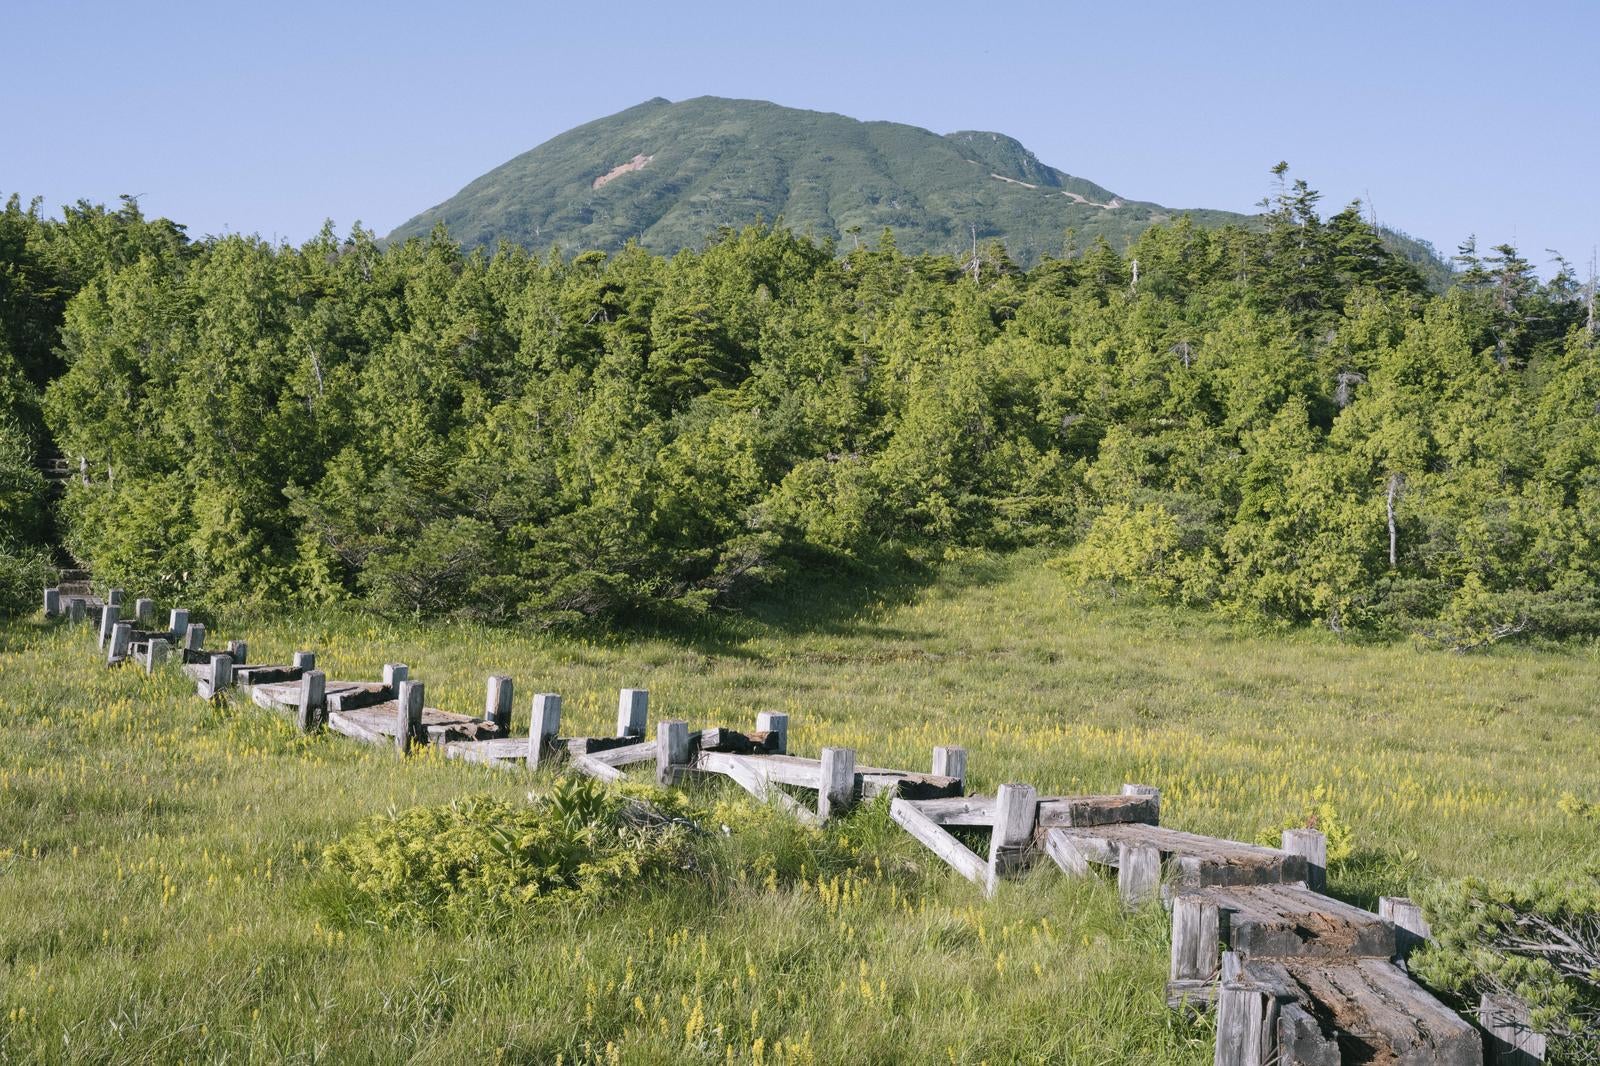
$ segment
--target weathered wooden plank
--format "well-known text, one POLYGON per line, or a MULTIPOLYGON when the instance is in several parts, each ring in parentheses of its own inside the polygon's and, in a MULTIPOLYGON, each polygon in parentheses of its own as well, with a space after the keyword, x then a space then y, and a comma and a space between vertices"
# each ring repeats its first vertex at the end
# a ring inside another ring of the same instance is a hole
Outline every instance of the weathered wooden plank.
POLYGON ((859 769, 856 773, 857 788, 862 797, 868 799, 887 793, 899 798, 918 800, 959 797, 964 789, 959 779, 893 771, 883 772, 859 769))
MULTIPOLYGON (((617 768, 656 760, 658 752, 658 741, 636 741, 631 743, 588 754, 587 757, 597 762, 617 768)), ((667 723, 658 723, 658 731, 660 726, 667 723)))
POLYGON ((622 689, 619 694, 617 725, 617 737, 646 737, 648 717, 648 691, 641 689, 622 689))
POLYGON ((986 884, 989 876, 989 864, 941 826, 935 823, 920 811, 918 802, 901 799, 891 801, 890 813, 893 820, 967 879, 981 885, 986 884))
POLYGON ((809 824, 817 824, 816 812, 806 807, 782 789, 772 785, 762 772, 759 763, 730 753, 714 752, 700 752, 694 756, 693 768, 699 772, 720 774, 728 777, 758 799, 774 803, 796 818, 809 824))
POLYGON ((1168 828, 1140 823, 1123 823, 1095 827, 1051 829, 1072 836, 1085 851, 1096 855, 1095 861, 1116 867, 1121 845, 1154 847, 1164 856, 1174 856, 1179 873, 1178 888, 1192 889, 1221 884, 1284 883, 1305 880, 1305 864, 1303 858, 1273 849, 1173 830, 1168 828))
POLYGON ((483 740, 502 737, 503 733, 497 724, 468 716, 456 716, 456 720, 423 725, 423 734, 427 743, 438 746, 456 742, 483 740))
POLYGON ((1115 824, 1136 823, 1155 825, 1159 817, 1159 799, 1141 795, 1088 795, 1084 796, 1046 797, 1040 800, 1039 829, 1083 827, 1115 824))
POLYGON ((618 736, 616 737, 583 737, 563 738, 561 743, 571 755, 596 755, 619 748, 630 747, 640 743, 650 743, 639 736, 618 736))
POLYGON ((396 692, 384 683, 364 682, 329 682, 327 686, 327 697, 329 709, 347 712, 384 705, 391 702, 396 698, 396 692))
POLYGON ((128 658, 132 627, 129 623, 119 622, 113 628, 107 651, 107 666, 119 665, 128 658))
POLYGON ((1547 1060, 1547 1035, 1532 1028, 1530 1010, 1527 1004, 1513 996, 1484 993, 1481 997, 1478 1012, 1479 1022, 1485 1032, 1487 1066, 1537 1066, 1547 1060))
POLYGON ((112 632, 119 621, 120 613, 120 606, 113 604, 106 604, 101 607, 100 611, 98 629, 98 647, 104 649, 110 639, 112 632))
POLYGON ((153 673, 155 669, 167 661, 171 650, 169 642, 165 639, 153 638, 145 644, 142 655, 142 662, 147 674, 153 673))
POLYGON ((1221 911, 1216 900, 1199 893, 1180 895, 1173 899, 1169 981, 1169 996, 1172 982, 1210 982, 1218 975, 1220 967, 1220 950, 1222 942, 1220 928, 1221 911))
POLYGON ((991 796, 971 795, 966 796, 914 801, 919 811, 936 824, 964 826, 993 826, 995 798, 991 796))
POLYGON ((324 673, 318 670, 306 670, 299 679, 299 694, 295 717, 296 724, 300 731, 307 733, 314 732, 322 726, 327 713, 326 688, 326 681, 324 673))
POLYGON ((200 666, 200 673, 197 689, 201 698, 212 699, 221 696, 232 685, 232 658, 226 654, 214 654, 209 657, 208 661, 200 666))
POLYGON ((625 775, 620 769, 601 762, 588 754, 573 754, 569 756, 570 765, 589 776, 608 782, 615 782, 623 780, 625 775))
POLYGON ((491 675, 487 681, 484 718, 497 726, 502 733, 509 733, 513 711, 514 684, 512 677, 501 675, 491 675))
POLYGON ((658 785, 667 786, 676 783, 679 770, 688 768, 692 757, 688 723, 680 719, 669 719, 657 723, 656 753, 656 778, 658 785))
POLYGON ((986 894, 993 895, 1001 879, 1025 867, 1032 851, 1038 804, 1037 792, 1030 784, 1009 783, 1000 786, 996 795, 994 824, 992 830, 987 874, 985 885, 986 894))
POLYGON ((1140 906, 1159 896, 1161 885, 1162 860, 1160 850, 1153 845, 1122 843, 1118 845, 1118 890, 1123 902, 1130 907, 1140 906))
POLYGON ((538 769, 546 755, 554 750, 560 727, 562 702, 560 695, 552 693, 537 693, 533 699, 530 723, 530 732, 526 744, 525 761, 529 770, 538 769))
POLYGON ((701 731, 697 736, 696 747, 701 751, 729 752, 747 754, 778 752, 781 739, 777 733, 764 730, 749 732, 736 730, 725 727, 717 727, 701 731))
POLYGON ((381 716, 384 706, 347 712, 329 711, 326 724, 331 731, 375 745, 393 745, 393 716, 381 716), (380 722, 388 727, 383 728, 380 722))
POLYGON ((461 740, 448 742, 442 747, 446 756, 470 762, 513 768, 518 768, 526 765, 528 756, 528 739, 524 737, 504 737, 484 740, 461 740))
POLYGON ((757 731, 775 734, 776 738, 775 745, 772 750, 780 755, 788 752, 789 714, 780 712, 758 712, 756 723, 757 731))
POLYGON ((1408 958, 1411 952, 1431 938, 1431 928, 1422 911, 1421 907, 1409 898, 1384 896, 1379 899, 1379 916, 1393 923, 1396 931, 1395 950, 1391 953, 1402 959, 1408 958))
POLYGON ((1400 1066, 1425 1063, 1435 1066, 1481 1066, 1483 1054, 1482 1041, 1474 1027, 1444 1005, 1386 959, 1361 959, 1347 962, 1328 960, 1293 960, 1281 964, 1315 1006, 1311 1013, 1330 1019, 1335 1027, 1352 1039, 1376 1050, 1371 1059, 1381 1062, 1386 1053, 1400 1066))
POLYGON ((1083 848, 1081 842, 1057 830, 1050 830, 1045 835, 1045 854, 1067 875, 1077 877, 1089 876, 1091 857, 1083 848))
POLYGON ((1303 859, 1306 866, 1306 882, 1311 891, 1323 892, 1326 887, 1327 838, 1321 831, 1309 828, 1286 829, 1281 833, 1282 850, 1303 859))
POLYGON ((304 672, 294 667, 280 664, 258 664, 245 666, 236 666, 234 676, 236 685, 247 688, 257 685, 287 682, 299 682, 304 672))
MULTIPOLYGON (((346 713, 392 702, 393 696, 386 697, 381 684, 365 682, 325 681, 325 688, 328 710, 346 713)), ((297 680, 258 683, 251 687, 252 701, 270 709, 277 708, 292 712, 298 709, 300 686, 297 680)))
POLYGON ((967 768, 968 755, 965 748, 957 746, 936 746, 933 750, 931 771, 933 775, 953 779, 964 787, 967 768))
POLYGON ((1174 914, 1179 906, 1216 906, 1220 915, 1219 939, 1228 949, 1250 957, 1392 958, 1396 948, 1396 928, 1381 916, 1312 891, 1300 884, 1268 884, 1264 885, 1219 887, 1178 895, 1174 900, 1174 914))
POLYGON ((855 750, 846 748, 827 747, 822 749, 819 761, 819 781, 817 807, 818 820, 824 822, 847 811, 855 802, 856 784, 855 750))
POLYGON ((409 668, 406 663, 384 663, 381 675, 383 687, 389 690, 391 698, 396 698, 398 691, 398 686, 409 679, 409 668))

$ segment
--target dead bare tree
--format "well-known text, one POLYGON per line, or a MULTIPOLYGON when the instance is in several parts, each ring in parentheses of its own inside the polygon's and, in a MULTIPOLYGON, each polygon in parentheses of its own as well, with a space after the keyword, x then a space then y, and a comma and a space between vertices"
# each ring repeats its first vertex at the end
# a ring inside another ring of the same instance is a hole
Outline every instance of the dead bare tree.
POLYGON ((1386 495, 1386 505, 1389 542, 1389 568, 1392 570, 1397 568, 1398 537, 1396 515, 1396 505, 1398 496, 1404 484, 1404 476, 1398 472, 1392 472, 1389 477, 1386 495))

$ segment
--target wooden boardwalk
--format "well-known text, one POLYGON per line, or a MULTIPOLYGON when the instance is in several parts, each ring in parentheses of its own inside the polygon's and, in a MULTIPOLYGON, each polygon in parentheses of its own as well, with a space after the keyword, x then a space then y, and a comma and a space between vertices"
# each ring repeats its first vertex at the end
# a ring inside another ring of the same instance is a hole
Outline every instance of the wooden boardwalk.
POLYGON ((427 744, 451 759, 525 773, 556 765, 609 782, 648 766, 660 786, 719 777, 811 824, 820 824, 859 803, 888 795, 893 821, 986 893, 1043 861, 1071 877, 1113 876, 1128 907, 1165 904, 1173 915, 1168 1000, 1175 1009, 1216 1011, 1216 1066, 1330 1066, 1341 1063, 1391 1063, 1401 1066, 1481 1066, 1488 1037, 1492 1063, 1541 1062, 1543 1038, 1528 1028, 1526 1007, 1505 997, 1485 997, 1481 1029, 1438 1001, 1403 969, 1406 953, 1430 934, 1419 909, 1407 899, 1385 898, 1376 914, 1325 895, 1326 839, 1314 829, 1287 830, 1278 848, 1201 835, 1160 825, 1161 793, 1149 785, 1127 784, 1117 794, 1040 796, 1030 784, 1003 784, 990 796, 966 792, 967 752, 957 747, 936 747, 928 772, 857 764, 854 749, 824 747, 814 759, 788 751, 789 716, 762 712, 750 731, 719 725, 696 730, 680 719, 659 720, 650 734, 647 691, 620 690, 615 736, 562 736, 560 695, 535 693, 528 735, 511 736, 512 679, 490 676, 481 715, 427 706, 424 685, 402 663, 385 664, 378 680, 327 680, 308 651, 286 664, 251 664, 245 641, 207 650, 205 629, 181 609, 170 612, 166 629, 156 628, 152 602, 139 599, 125 615, 120 589, 96 598, 86 589, 46 590, 46 617, 93 623, 107 665, 137 662, 151 672, 170 662, 191 676, 201 697, 222 700, 235 688, 309 732, 323 729, 403 754, 427 744), (969 846, 976 830, 988 834, 987 848, 969 846))

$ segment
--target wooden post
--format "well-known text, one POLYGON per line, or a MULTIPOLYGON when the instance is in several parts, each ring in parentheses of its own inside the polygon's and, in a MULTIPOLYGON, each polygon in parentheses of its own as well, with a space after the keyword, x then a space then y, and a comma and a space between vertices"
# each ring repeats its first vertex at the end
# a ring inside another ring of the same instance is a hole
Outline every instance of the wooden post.
POLYGON ((68 605, 68 615, 69 621, 75 624, 84 622, 86 614, 86 601, 80 597, 70 597, 68 605))
POLYGON ((178 608, 170 610, 168 631, 174 642, 182 640, 186 633, 189 622, 189 613, 187 609, 178 608))
POLYGON ((1161 792, 1159 788, 1149 785, 1130 783, 1126 783, 1122 786, 1121 794, 1125 796, 1133 796, 1149 798, 1153 801, 1156 807, 1156 824, 1159 824, 1159 819, 1161 792))
POLYGON ((1137 907, 1159 895, 1161 875, 1161 861, 1159 848, 1151 846, 1118 844, 1118 890, 1125 904, 1130 907, 1137 907))
POLYGON ((248 643, 243 640, 231 640, 228 645, 228 652, 236 667, 248 663, 248 643))
POLYGON ((170 651, 170 645, 167 640, 159 638, 151 638, 146 645, 144 663, 147 674, 153 673, 156 668, 167 661, 170 651))
POLYGON ((657 783, 664 786, 675 783, 678 769, 690 763, 690 748, 688 724, 684 720, 673 719, 657 722, 657 783))
POLYGON ((134 610, 135 621, 140 628, 146 628, 155 618, 155 605, 153 600, 149 598, 140 598, 135 601, 134 610))
POLYGON ((1263 1066, 1277 1061, 1277 999, 1247 982, 1229 979, 1230 968, 1237 972, 1238 964, 1229 965, 1231 952, 1224 954, 1223 977, 1218 994, 1216 1041, 1214 1060, 1215 1066, 1263 1066))
POLYGON ((202 623, 188 623, 184 633, 184 651, 203 651, 206 628, 202 623))
POLYGON ((648 691, 640 689, 621 689, 619 699, 616 736, 621 737, 638 737, 643 738, 646 734, 648 710, 648 691))
POLYGON ((304 673, 316 669, 316 657, 314 652, 306 651, 295 652, 292 661, 292 668, 304 673))
POLYGON ((99 627, 98 644, 101 648, 105 647, 110 638, 112 631, 119 620, 120 609, 117 605, 107 604, 101 608, 99 627))
POLYGON ((1305 858, 1307 865, 1307 887, 1316 892, 1324 892, 1326 885, 1327 844, 1326 836, 1319 830, 1307 828, 1285 829, 1282 834, 1282 850, 1305 858))
POLYGON ((106 604, 120 608, 123 602, 124 594, 124 590, 117 588, 112 588, 108 590, 106 604))
POLYGON ((855 768, 855 753, 854 749, 829 747, 822 749, 820 756, 820 777, 817 806, 818 822, 823 822, 848 810, 854 800, 855 768))
POLYGON ((107 666, 117 665, 126 660, 131 639, 131 631, 132 627, 129 623, 119 622, 114 626, 109 644, 107 655, 107 666))
POLYGON ((1199 894, 1185 894, 1174 897, 1172 912, 1172 934, 1169 979, 1174 982, 1208 982, 1218 973, 1220 912, 1217 902, 1199 894))
POLYGON ((301 732, 308 733, 316 731, 321 725, 326 715, 325 674, 318 670, 312 669, 304 672, 301 677, 296 719, 297 726, 301 732))
POLYGON ((993 895, 1001 878, 1025 865, 1032 842, 1037 815, 1038 801, 1036 790, 1028 784, 1009 783, 1000 786, 997 792, 988 864, 988 876, 985 888, 987 895, 993 895))
POLYGON ((424 701, 424 683, 401 679, 398 683, 396 698, 397 711, 395 743, 398 753, 403 755, 421 741, 424 701))
POLYGON ((1415 948, 1431 938, 1431 928, 1424 915, 1420 906, 1408 898, 1382 896, 1379 900, 1378 914, 1382 918, 1393 923, 1396 928, 1396 945, 1398 959, 1405 960, 1415 948))
POLYGON ((1547 1037, 1531 1028, 1529 1007, 1515 996, 1484 993, 1477 1014, 1486 1036, 1485 1066, 1535 1066, 1546 1061, 1547 1037))
POLYGON ((232 684, 232 658, 226 654, 213 654, 209 660, 208 669, 201 682, 200 693, 203 698, 216 699, 232 684))
POLYGON ((44 591, 43 606, 45 618, 53 618, 62 613, 60 592, 58 588, 46 588, 44 591))
POLYGON ((389 663, 384 665, 382 676, 383 685, 398 697, 398 686, 409 679, 408 665, 400 663, 389 663))
POLYGON ((553 693, 538 693, 533 698, 529 735, 527 763, 530 770, 537 769, 546 750, 560 733, 561 696, 553 693))
POLYGON ((932 770, 933 775, 954 778, 962 783, 964 789, 967 763, 967 752, 965 748, 953 746, 938 746, 933 749, 932 770))
POLYGON ((777 742, 774 750, 775 754, 786 754, 789 725, 789 714, 780 712, 758 712, 756 726, 757 731, 764 731, 777 734, 777 742))
POLYGON ((492 675, 488 678, 484 718, 499 727, 504 733, 509 733, 513 710, 513 678, 506 676, 492 675))

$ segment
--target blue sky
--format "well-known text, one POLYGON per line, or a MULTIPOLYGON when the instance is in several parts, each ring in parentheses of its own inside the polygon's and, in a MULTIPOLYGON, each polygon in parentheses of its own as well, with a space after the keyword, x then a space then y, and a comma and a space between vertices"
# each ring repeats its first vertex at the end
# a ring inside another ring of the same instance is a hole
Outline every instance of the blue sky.
POLYGON ((1431 241, 1447 255, 1470 232, 1485 246, 1510 239, 1541 265, 1554 247, 1585 270, 1600 235, 1600 137, 1595 136, 1600 2, 1498 3, 1198 3, 636 4, 391 3, 127 4, 3 0, 0 16, 0 191, 44 196, 47 205, 137 193, 147 211, 187 223, 192 234, 240 231, 299 242, 331 217, 342 230, 358 220, 381 233, 448 196, 478 174, 568 128, 656 96, 730 95, 948 130, 993 129, 1015 136, 1047 162, 1134 198, 1247 211, 1269 188, 1268 167, 1282 158, 1323 193, 1330 212, 1352 197, 1371 198, 1381 221, 1431 241))

